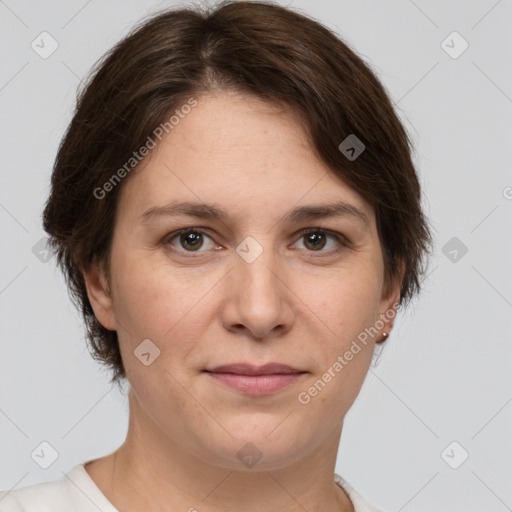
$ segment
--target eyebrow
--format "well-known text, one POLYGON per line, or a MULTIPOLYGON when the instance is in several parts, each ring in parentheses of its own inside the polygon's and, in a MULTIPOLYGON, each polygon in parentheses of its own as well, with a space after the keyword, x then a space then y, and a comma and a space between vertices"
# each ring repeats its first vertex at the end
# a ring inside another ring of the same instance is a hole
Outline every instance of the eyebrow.
MULTIPOLYGON (((154 218, 159 217, 184 215, 207 220, 217 220, 223 222, 227 222, 230 218, 229 213, 225 210, 214 204, 192 202, 188 201, 181 202, 177 201, 172 201, 164 206, 155 206, 150 208, 140 215, 140 219, 143 224, 154 218)), ((283 220, 287 222, 296 223, 301 221, 334 217, 350 216, 369 227, 369 221, 368 217, 364 212, 354 205, 341 201, 317 205, 306 205, 295 208, 289 212, 284 216, 283 220)))

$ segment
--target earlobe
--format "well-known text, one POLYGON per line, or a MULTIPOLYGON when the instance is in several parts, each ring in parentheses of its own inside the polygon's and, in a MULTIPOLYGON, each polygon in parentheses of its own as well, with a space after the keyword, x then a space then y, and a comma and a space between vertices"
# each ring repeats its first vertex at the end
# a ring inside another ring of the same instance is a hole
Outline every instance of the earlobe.
POLYGON ((380 343, 388 339, 394 324, 395 319, 398 309, 401 296, 401 289, 403 277, 403 266, 399 265, 400 271, 393 281, 386 287, 382 298, 382 302, 385 308, 384 311, 381 311, 379 317, 380 321, 384 324, 381 330, 381 337, 375 342, 380 343))
POLYGON ((384 312, 379 314, 379 320, 377 320, 377 324, 380 324, 380 335, 376 338, 376 343, 382 343, 388 339, 393 328, 395 316, 396 316, 398 300, 390 305, 384 312))
POLYGON ((384 313, 384 317, 383 319, 385 323, 383 330, 386 334, 383 337, 382 341, 385 341, 389 336, 393 327, 394 323, 397 313, 399 305, 400 299, 400 289, 390 298, 390 300, 387 304, 387 308, 384 313))
POLYGON ((107 277, 102 265, 98 262, 93 262, 87 270, 82 271, 88 297, 97 319, 106 329, 112 330, 116 330, 115 318, 111 293, 107 277))

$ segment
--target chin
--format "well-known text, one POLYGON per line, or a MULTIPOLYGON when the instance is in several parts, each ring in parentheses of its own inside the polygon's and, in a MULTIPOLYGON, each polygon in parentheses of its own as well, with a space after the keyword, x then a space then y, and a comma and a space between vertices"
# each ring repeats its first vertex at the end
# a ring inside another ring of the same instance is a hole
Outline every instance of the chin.
POLYGON ((226 434, 220 439, 209 437, 204 448, 209 454, 201 457, 210 464, 232 470, 243 471, 266 471, 282 469, 301 459, 304 455, 305 449, 297 449, 308 442, 304 439, 300 440, 300 435, 294 436, 288 424, 288 430, 283 430, 278 436, 276 427, 282 419, 278 421, 268 422, 269 427, 264 427, 258 422, 259 429, 249 428, 240 428, 233 430, 223 423, 228 431, 238 433, 232 437, 226 434))

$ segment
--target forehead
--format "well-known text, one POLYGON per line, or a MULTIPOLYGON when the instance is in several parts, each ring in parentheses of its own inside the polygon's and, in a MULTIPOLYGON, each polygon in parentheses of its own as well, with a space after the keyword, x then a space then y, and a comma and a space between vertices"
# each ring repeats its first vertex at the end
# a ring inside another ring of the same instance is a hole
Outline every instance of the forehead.
POLYGON ((196 157, 200 159, 219 159, 223 158, 229 162, 231 166, 238 164, 241 171, 246 165, 259 163, 259 170, 265 164, 269 164, 272 157, 276 158, 281 151, 294 149, 294 153, 280 155, 294 161, 298 157, 314 164, 315 158, 300 116, 289 106, 266 102, 254 96, 227 92, 203 95, 197 99, 198 105, 187 115, 165 136, 160 149, 164 152, 166 146, 171 145, 173 151, 179 150, 179 156, 196 157))
POLYGON ((190 201, 224 205, 226 210, 238 211, 240 215, 262 215, 270 213, 269 209, 288 209, 299 203, 308 205, 342 200, 363 212, 371 219, 373 213, 372 208, 361 196, 345 183, 317 156, 310 143, 300 117, 288 107, 264 102, 256 97, 224 93, 198 97, 196 106, 176 124, 170 132, 164 136, 126 185, 121 194, 131 209, 141 214, 151 207, 163 206, 172 201, 190 201))

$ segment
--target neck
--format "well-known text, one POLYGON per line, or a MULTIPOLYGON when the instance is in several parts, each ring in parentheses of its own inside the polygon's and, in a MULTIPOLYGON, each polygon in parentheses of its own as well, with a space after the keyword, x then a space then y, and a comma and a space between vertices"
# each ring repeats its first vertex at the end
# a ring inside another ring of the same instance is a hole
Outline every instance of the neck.
POLYGON ((269 509, 284 512, 299 512, 321 510, 325 512, 354 512, 353 506, 345 491, 335 484, 333 477, 334 469, 341 431, 341 427, 313 452, 286 466, 277 468, 258 467, 258 463, 245 470, 234 469, 210 463, 183 448, 178 441, 166 437, 141 410, 137 400, 130 395, 130 420, 127 438, 117 451, 106 457, 90 462, 86 467, 88 473, 108 499, 118 510, 128 510, 135 512, 149 510, 175 510, 221 512, 241 510, 248 512, 258 512, 269 509))

